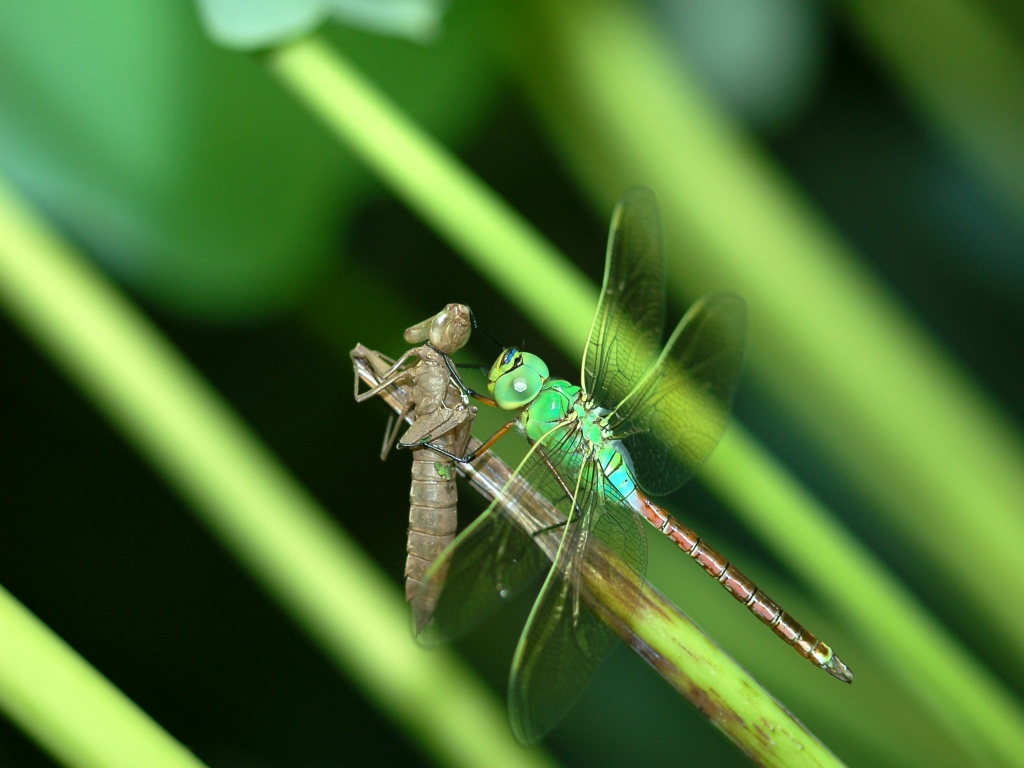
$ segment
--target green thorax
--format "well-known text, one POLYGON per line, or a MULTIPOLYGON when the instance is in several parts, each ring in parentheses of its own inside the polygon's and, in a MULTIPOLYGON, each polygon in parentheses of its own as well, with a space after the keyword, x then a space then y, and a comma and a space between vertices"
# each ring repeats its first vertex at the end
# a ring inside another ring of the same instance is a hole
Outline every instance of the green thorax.
POLYGON ((488 378, 488 387, 499 406, 507 410, 522 409, 519 418, 521 427, 531 441, 542 441, 547 456, 559 467, 579 472, 586 460, 596 460, 608 481, 625 500, 636 501, 636 484, 628 455, 623 446, 611 436, 606 420, 607 411, 589 402, 581 387, 560 379, 549 379, 548 367, 537 356, 508 347, 491 368, 488 378))
MULTIPOLYGON (((599 442, 601 438, 601 430, 594 410, 586 408, 581 387, 560 379, 553 379, 544 383, 536 397, 522 413, 520 419, 528 437, 532 440, 540 440, 552 430, 560 427, 575 431, 582 431, 584 437, 593 442, 599 442)), ((551 435, 556 441, 559 436, 551 435)))
MULTIPOLYGON (((597 445, 603 444, 604 433, 599 409, 592 408, 585 400, 581 387, 560 379, 549 379, 548 368, 538 356, 508 347, 491 368, 488 378, 488 387, 500 407, 509 410, 523 408, 519 421, 530 440, 540 440, 554 429, 565 430, 565 435, 551 434, 544 443, 552 447, 571 433, 576 433, 586 442, 597 445)), ((566 449, 577 450, 583 447, 577 445, 566 449)))

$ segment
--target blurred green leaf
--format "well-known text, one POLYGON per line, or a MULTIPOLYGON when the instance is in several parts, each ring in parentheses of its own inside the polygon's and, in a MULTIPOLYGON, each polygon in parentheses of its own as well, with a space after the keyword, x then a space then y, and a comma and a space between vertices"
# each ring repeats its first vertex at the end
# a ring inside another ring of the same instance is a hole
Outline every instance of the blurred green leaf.
MULTIPOLYGON (((499 704, 451 653, 424 654, 409 637, 407 611, 398 590, 190 365, 166 338, 123 295, 0 181, 0 304, 64 370, 193 509, 215 538, 261 583, 340 670, 358 684, 377 706, 412 734, 436 761, 447 764, 545 768, 549 763, 541 749, 526 753, 512 739, 499 704), (437 692, 443 688, 449 706, 436 707, 437 692)), ((0 704, 38 710, 38 699, 53 708, 53 698, 26 695, 34 683, 47 686, 47 656, 80 679, 73 694, 88 693, 87 706, 23 715, 37 739, 83 738, 93 726, 93 697, 105 705, 100 718, 117 726, 128 745, 140 744, 161 761, 92 762, 72 753, 66 764, 88 766, 156 765, 184 766, 190 755, 160 732, 132 704, 115 694, 45 629, 31 624, 18 605, 6 605, 0 590, 0 626, 5 626, 5 611, 22 619, 10 636, 33 663, 29 679, 0 665, 0 704), (41 657, 32 653, 32 635, 46 638, 41 657)))
POLYGON ((447 4, 446 0, 196 0, 196 5, 208 33, 214 41, 227 47, 251 50, 282 43, 313 30, 329 19, 385 34, 426 41, 436 34, 440 18, 447 4))
POLYGON ((734 0, 724 3, 713 0, 653 0, 649 3, 655 22, 663 25, 663 33, 673 41, 672 54, 683 66, 691 67, 730 110, 752 125, 777 131, 797 119, 813 97, 826 51, 826 8, 812 0, 734 0))
POLYGON ((142 764, 154 768, 204 768, 204 763, 174 738, 5 589, 0 585, 0 667, 0 706, 59 762, 78 768, 133 768, 142 764))
MULTIPOLYGON (((124 0, 105 0, 85 6, 16 4, 0 6, 0 168, 111 270, 147 297, 179 312, 210 318, 235 318, 270 313, 303 298, 333 268, 336 233, 354 199, 366 191, 370 177, 287 98, 253 61, 208 43, 186 4, 137 4, 124 0)), ((433 49, 350 30, 335 30, 335 39, 380 78, 411 113, 445 137, 470 133, 494 87, 489 57, 472 28, 478 15, 473 9, 453 16, 453 33, 433 49), (458 91, 448 87, 454 77, 463 84, 458 91)))
MULTIPOLYGON (((627 2, 592 3, 584 13, 572 3, 539 2, 530 6, 547 20, 544 55, 522 56, 521 45, 508 44, 507 51, 564 155, 596 198, 611 201, 638 175, 660 194, 671 252, 685 256, 685 269, 669 270, 669 286, 684 297, 727 286, 740 292, 751 305, 750 374, 766 386, 800 428, 815 438, 857 490, 869 497, 885 522, 927 553, 948 581, 969 592, 991 635, 1019 659, 1024 637, 1024 616, 1005 607, 1005 594, 991 585, 1024 583, 1024 522, 1016 511, 1024 507, 1024 440, 1001 411, 872 272, 761 147, 713 104, 691 75, 670 65, 665 42, 627 2), (985 569, 962 555, 963 549, 988 553, 985 569), (957 531, 957 547, 950 546, 949 531, 957 531)), ((522 34, 528 34, 533 15, 520 16, 522 34)))
POLYGON ((1021 149, 1024 124, 1024 44, 1011 23, 1014 11, 974 0, 846 0, 838 4, 868 45, 871 53, 886 65, 888 74, 914 108, 920 111, 935 131, 949 141, 989 183, 1018 225, 1024 220, 1024 153, 1021 149))

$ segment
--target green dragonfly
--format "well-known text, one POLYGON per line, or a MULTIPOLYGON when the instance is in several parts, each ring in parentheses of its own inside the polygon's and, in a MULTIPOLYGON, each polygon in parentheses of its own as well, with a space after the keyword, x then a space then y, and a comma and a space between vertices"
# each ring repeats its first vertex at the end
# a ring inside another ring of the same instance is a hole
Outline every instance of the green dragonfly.
POLYGON ((420 604, 436 606, 431 613, 415 614, 415 630, 426 643, 458 636, 547 569, 547 575, 515 651, 509 685, 509 717, 515 736, 525 743, 541 738, 564 715, 618 639, 587 603, 584 572, 597 546, 629 576, 621 587, 627 603, 635 606, 644 582, 648 553, 642 518, 664 533, 800 654, 842 681, 851 682, 854 675, 826 644, 819 641, 726 560, 649 498, 673 491, 691 477, 707 459, 724 431, 745 354, 746 312, 742 298, 724 291, 702 297, 690 308, 662 348, 665 296, 661 226, 653 192, 633 188, 621 200, 612 217, 602 291, 582 363, 581 386, 550 376, 547 366, 536 356, 513 347, 504 350, 487 375, 491 399, 460 384, 469 396, 518 414, 470 456, 452 456, 453 460, 470 462, 515 426, 525 435, 530 446, 525 459, 486 512, 457 537, 425 576, 420 604), (541 493, 557 507, 565 522, 524 531, 506 511, 525 493, 541 493))

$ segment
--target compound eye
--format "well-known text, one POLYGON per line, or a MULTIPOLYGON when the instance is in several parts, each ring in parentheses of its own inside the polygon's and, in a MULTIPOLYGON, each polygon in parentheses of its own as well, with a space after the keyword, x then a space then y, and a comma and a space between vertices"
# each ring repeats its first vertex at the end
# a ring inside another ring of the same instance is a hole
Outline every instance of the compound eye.
POLYGON ((513 370, 519 366, 520 362, 521 353, 515 348, 510 347, 505 349, 492 366, 488 374, 488 387, 489 391, 493 392, 497 381, 502 377, 507 375, 513 370))
POLYGON ((536 398, 542 386, 543 381, 536 371, 528 367, 520 366, 497 377, 492 390, 496 401, 501 409, 512 410, 524 407, 536 398))

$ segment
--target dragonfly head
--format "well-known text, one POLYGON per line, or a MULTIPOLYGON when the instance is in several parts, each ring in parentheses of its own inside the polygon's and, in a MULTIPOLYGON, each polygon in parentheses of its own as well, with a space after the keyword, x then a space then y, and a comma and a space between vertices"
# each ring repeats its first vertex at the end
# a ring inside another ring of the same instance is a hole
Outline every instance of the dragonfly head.
POLYGON ((536 398, 549 374, 547 366, 538 356, 523 352, 513 346, 504 350, 491 368, 488 377, 488 389, 493 395, 499 406, 506 410, 513 410, 524 407, 536 398))
POLYGON ((447 305, 443 310, 432 317, 407 329, 404 335, 405 340, 409 343, 419 344, 428 341, 439 351, 447 355, 452 355, 464 346, 468 341, 471 333, 472 317, 470 309, 466 305, 452 303, 447 305))

